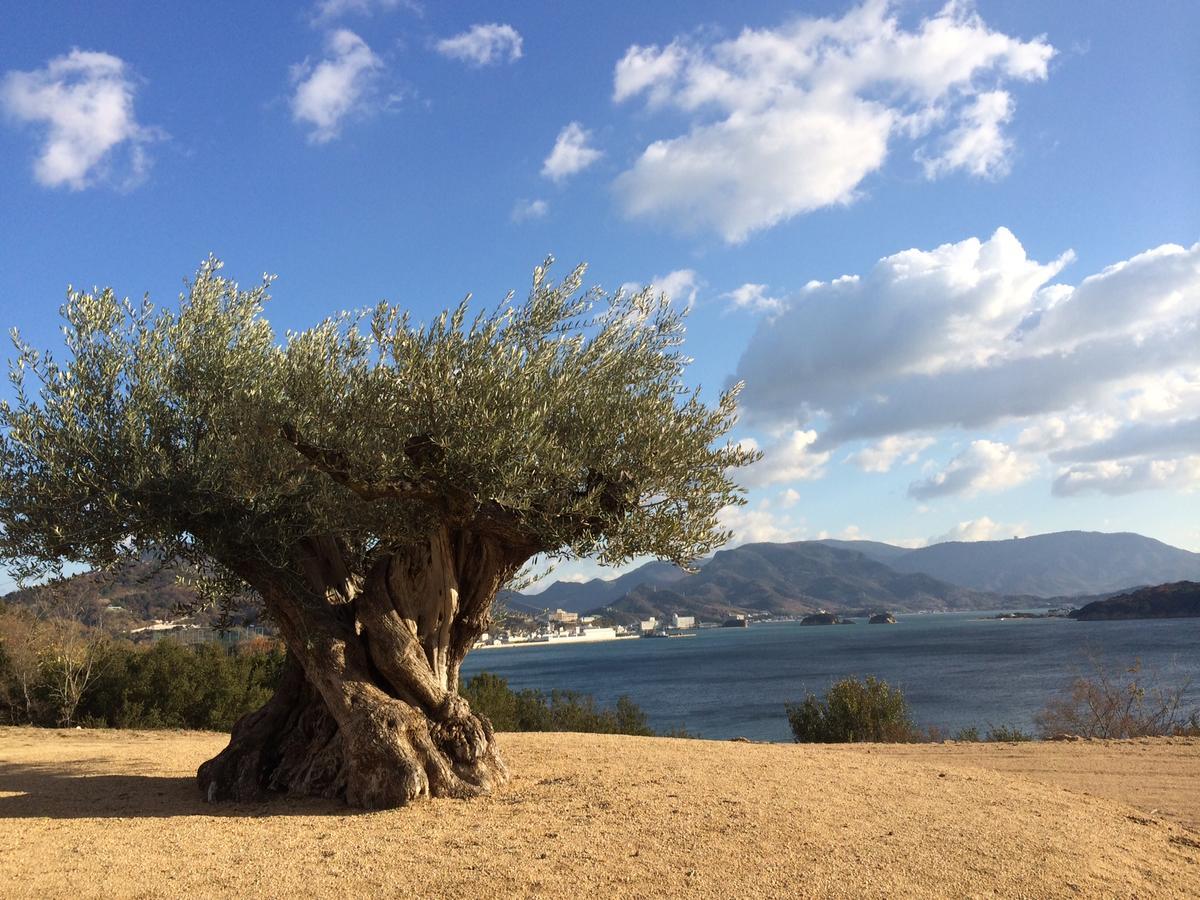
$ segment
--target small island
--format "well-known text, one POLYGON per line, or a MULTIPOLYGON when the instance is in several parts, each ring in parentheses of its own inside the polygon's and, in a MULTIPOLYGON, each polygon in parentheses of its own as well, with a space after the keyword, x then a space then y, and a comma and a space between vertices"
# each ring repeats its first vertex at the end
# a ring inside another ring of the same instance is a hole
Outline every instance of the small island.
POLYGON ((885 611, 871 615, 868 621, 868 624, 896 624, 897 620, 891 612, 885 611))
POLYGON ((805 616, 799 624, 806 626, 825 625, 833 625, 841 623, 839 617, 835 614, 822 611, 805 616))
POLYGON ((1069 617, 1081 621, 1093 621, 1200 617, 1200 582, 1182 581, 1138 589, 1103 600, 1095 601, 1069 613, 1069 617))

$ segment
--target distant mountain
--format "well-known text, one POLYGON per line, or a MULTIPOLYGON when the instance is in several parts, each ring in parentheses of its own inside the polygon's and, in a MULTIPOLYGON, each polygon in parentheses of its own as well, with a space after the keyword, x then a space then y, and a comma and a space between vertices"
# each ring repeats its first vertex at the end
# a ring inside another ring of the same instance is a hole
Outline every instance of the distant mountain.
POLYGON ((1162 618, 1183 618, 1200 617, 1200 583, 1184 581, 1144 588, 1107 599, 1089 603, 1069 615, 1080 621, 1162 618))
POLYGON ((700 572, 678 579, 667 585, 641 584, 606 607, 607 612, 626 620, 653 615, 664 617, 675 613, 694 614, 711 621, 737 613, 784 615, 803 615, 822 609, 840 612, 988 608, 1004 604, 998 596, 955 586, 920 573, 901 573, 857 551, 839 548, 820 542, 797 542, 786 544, 750 544, 716 553, 700 572))
MULTIPOLYGON (((11 592, 0 598, 6 604, 46 609, 65 608, 76 610, 85 624, 130 627, 156 620, 170 621, 181 618, 181 609, 197 602, 196 590, 178 581, 178 571, 173 567, 147 562, 137 562, 112 572, 85 572, 52 584, 35 586, 11 592)), ((233 625, 257 624, 261 614, 256 604, 247 601, 231 611, 233 625)), ((220 616, 217 609, 210 607, 188 617, 188 621, 204 625, 214 624, 220 616)))
POLYGON ((914 550, 879 542, 828 540, 782 544, 755 544, 717 553, 699 575, 688 576, 666 563, 650 563, 610 581, 594 580, 585 584, 558 582, 540 594, 513 598, 523 605, 535 609, 558 607, 583 612, 609 605, 627 617, 694 611, 706 618, 743 611, 803 614, 823 605, 847 611, 857 606, 905 609, 977 608, 981 605, 1030 606, 1045 601, 1059 605, 1105 597, 1147 584, 1200 579, 1200 556, 1136 534, 1072 531, 1002 541, 948 542, 914 550), (775 558, 774 546, 793 558, 786 564, 775 558), (899 576, 926 576, 927 582, 899 580, 899 576), (864 561, 885 567, 888 571, 864 568, 864 561))
POLYGON ((1200 579, 1200 554, 1189 552, 1137 534, 1069 531, 1001 541, 949 542, 909 551, 889 562, 896 570, 921 573, 977 590, 1048 597, 1109 593, 1149 584, 1200 579))
POLYGON ((686 573, 672 564, 659 561, 651 561, 629 572, 610 580, 596 578, 584 583, 557 581, 540 593, 525 593, 514 599, 519 605, 536 610, 560 608, 571 612, 585 612, 607 605, 642 585, 659 586, 669 585, 685 577, 686 573))
POLYGON ((894 561, 910 552, 911 549, 881 542, 865 540, 849 540, 823 539, 816 542, 831 547, 859 552, 871 559, 889 565, 894 561))

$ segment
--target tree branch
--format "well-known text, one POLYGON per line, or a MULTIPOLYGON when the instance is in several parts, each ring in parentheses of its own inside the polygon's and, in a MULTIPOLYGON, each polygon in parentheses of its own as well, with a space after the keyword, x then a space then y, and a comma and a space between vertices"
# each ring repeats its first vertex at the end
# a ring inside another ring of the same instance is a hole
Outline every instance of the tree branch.
POLYGON ((302 439, 294 425, 286 422, 281 428, 281 434, 311 465, 354 493, 362 499, 368 501, 387 499, 409 499, 430 500, 435 498, 429 492, 424 490, 416 483, 405 479, 383 483, 369 483, 354 478, 350 473, 345 454, 338 450, 319 447, 302 439))

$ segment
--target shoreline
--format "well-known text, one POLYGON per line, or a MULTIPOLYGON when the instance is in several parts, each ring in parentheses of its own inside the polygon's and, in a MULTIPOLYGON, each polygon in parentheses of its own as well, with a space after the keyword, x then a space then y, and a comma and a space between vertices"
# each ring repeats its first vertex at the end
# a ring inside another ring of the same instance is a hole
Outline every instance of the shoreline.
POLYGON ((618 635, 610 637, 597 637, 575 636, 542 640, 531 640, 492 644, 474 647, 469 652, 474 653, 484 650, 519 647, 568 645, 605 643, 617 641, 640 639, 641 635, 618 635))

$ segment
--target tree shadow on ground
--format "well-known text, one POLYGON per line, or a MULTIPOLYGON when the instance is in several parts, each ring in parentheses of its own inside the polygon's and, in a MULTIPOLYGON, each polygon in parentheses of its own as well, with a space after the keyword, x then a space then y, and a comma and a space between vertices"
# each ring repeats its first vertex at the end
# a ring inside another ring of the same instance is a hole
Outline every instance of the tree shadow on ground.
POLYGON ((250 818, 289 816, 346 816, 360 812, 336 800, 278 797, 259 803, 207 803, 203 799, 194 777, 126 774, 91 774, 77 763, 38 765, 0 763, 0 819, 49 818, 58 819, 109 818, 163 818, 183 816, 245 817, 250 818))

